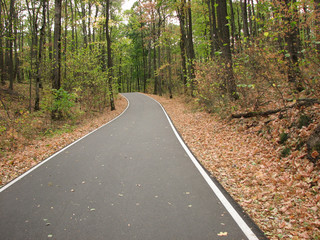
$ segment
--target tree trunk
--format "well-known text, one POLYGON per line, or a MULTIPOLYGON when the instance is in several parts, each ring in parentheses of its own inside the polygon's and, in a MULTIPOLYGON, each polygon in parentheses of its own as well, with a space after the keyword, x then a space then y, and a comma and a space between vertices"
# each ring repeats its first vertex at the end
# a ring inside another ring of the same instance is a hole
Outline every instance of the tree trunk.
POLYGON ((66 81, 67 77, 67 44, 68 44, 67 40, 68 26, 68 1, 66 0, 65 3, 65 19, 64 23, 65 21, 64 38, 64 53, 63 51, 64 57, 64 78, 66 81))
POLYGON ((13 51, 13 41, 14 37, 13 28, 14 27, 13 25, 15 13, 14 4, 15 6, 15 0, 10 0, 10 7, 9 26, 9 31, 8 29, 9 37, 9 75, 10 85, 9 83, 9 88, 12 92, 13 88, 14 78, 15 77, 14 70, 13 51))
POLYGON ((21 83, 20 74, 20 63, 18 49, 19 48, 18 43, 19 38, 18 37, 18 24, 19 18, 18 20, 18 15, 17 11, 15 11, 14 18, 14 23, 15 21, 14 28, 14 37, 15 35, 14 42, 15 47, 14 52, 14 59, 15 64, 14 69, 14 79, 18 80, 16 81, 20 83, 21 83))
POLYGON ((47 19, 48 33, 47 31, 48 37, 47 35, 49 46, 49 58, 50 62, 52 62, 53 56, 53 50, 52 35, 51 31, 50 14, 50 10, 49 3, 50 5, 50 0, 47 0, 47 19))
MULTIPOLYGON (((119 64, 118 79, 118 93, 122 92, 121 91, 121 84, 122 86, 121 81, 122 77, 121 79, 122 71, 122 56, 120 56, 119 60, 119 64)), ((122 54, 121 52, 120 54, 122 54)))
POLYGON ((106 29, 107 47, 107 53, 108 57, 107 61, 108 73, 108 80, 109 94, 111 109, 111 111, 115 110, 115 108, 113 92, 112 81, 113 83, 113 64, 112 57, 111 38, 109 28, 110 7, 110 0, 106 0, 106 29))
POLYGON ((87 36, 86 19, 86 15, 85 2, 83 1, 81 1, 81 8, 82 20, 82 24, 83 40, 83 44, 84 48, 87 48, 88 41, 87 40, 87 36))
POLYGON ((36 111, 40 110, 40 93, 39 89, 40 89, 41 76, 42 70, 41 72, 42 54, 44 47, 45 34, 46 22, 46 0, 42 0, 42 8, 43 12, 42 17, 42 25, 40 31, 39 49, 38 52, 38 58, 36 66, 37 70, 36 83, 36 94, 34 110, 36 111))
POLYGON ((230 17, 231 25, 230 23, 231 28, 232 42, 232 47, 231 47, 234 52, 235 44, 235 28, 236 30, 235 26, 234 13, 232 0, 229 0, 230 10, 230 17))
POLYGON ((72 36, 71 34, 72 39, 71 46, 72 51, 76 50, 75 49, 75 30, 74 15, 73 5, 72 1, 70 1, 70 5, 71 17, 71 32, 72 36))
POLYGON ((236 99, 239 97, 236 93, 236 86, 234 76, 233 74, 232 57, 230 46, 230 38, 229 27, 227 17, 227 7, 226 0, 219 0, 218 3, 218 10, 217 8, 218 16, 218 22, 219 34, 220 42, 221 40, 220 46, 222 46, 222 56, 224 61, 224 65, 226 77, 226 79, 224 83, 224 86, 231 99, 236 99))
POLYGON ((213 20, 212 13, 211 4, 211 0, 207 0, 208 9, 209 15, 209 31, 210 35, 209 33, 210 39, 209 37, 210 41, 210 56, 212 60, 214 57, 215 47, 214 49, 213 33, 214 35, 213 28, 213 23, 215 20, 214 18, 213 20))
POLYGON ((188 67, 189 71, 188 70, 189 79, 191 86, 191 96, 194 97, 195 85, 195 71, 194 73, 195 65, 195 54, 193 40, 192 18, 191 3, 191 1, 189 0, 188 3, 187 9, 188 11, 188 25, 187 38, 188 42, 187 47, 188 63, 188 67))
POLYGON ((247 42, 249 35, 248 21, 247 6, 247 0, 240 0, 241 9, 243 25, 243 29, 244 37, 246 40, 247 42))
POLYGON ((162 95, 162 79, 160 71, 161 67, 161 49, 160 45, 161 29, 162 22, 161 17, 161 13, 160 6, 157 10, 159 19, 158 20, 158 28, 157 35, 158 43, 157 50, 158 54, 157 56, 158 68, 157 73, 158 71, 158 92, 161 97, 162 95))
MULTIPOLYGON (((94 20, 94 24, 95 24, 98 17, 99 9, 99 5, 97 4, 95 5, 96 11, 96 12, 94 20)), ((93 28, 92 39, 93 42, 97 41, 96 40, 96 35, 95 37, 96 32, 95 34, 95 28, 93 28)))
POLYGON ((168 82, 169 80, 168 84, 169 94, 170 98, 173 98, 172 89, 172 65, 171 48, 169 44, 168 43, 167 50, 168 66, 168 67, 169 74, 168 79, 169 77, 168 82))
POLYGON ((54 33, 54 60, 53 77, 52 88, 58 90, 61 88, 61 14, 62 8, 61 10, 62 4, 62 0, 55 0, 55 12, 54 33))
MULTIPOLYGON (((315 22, 315 27, 316 41, 320 42, 320 0, 314 0, 315 18, 316 19, 315 22)), ((320 44, 317 44, 316 48, 318 57, 320 60, 320 44)))
POLYGON ((1 85, 5 85, 5 72, 4 63, 3 46, 3 35, 2 35, 4 27, 3 28, 2 15, 2 5, 0 2, 0 35, 1 33, 0 40, 0 71, 1 85))
POLYGON ((181 0, 180 5, 177 10, 178 14, 179 21, 180 25, 180 45, 181 57, 182 79, 184 87, 184 91, 186 94, 187 90, 187 78, 186 59, 186 48, 185 46, 186 42, 185 23, 185 0, 181 0))
POLYGON ((284 0, 285 14, 284 12, 285 28, 285 38, 288 54, 291 56, 287 57, 288 60, 288 81, 294 83, 296 90, 300 92, 304 89, 302 82, 302 78, 301 73, 299 67, 299 61, 300 41, 298 24, 299 22, 298 12, 297 8, 295 4, 297 0, 284 0))
POLYGON ((92 5, 91 1, 88 1, 88 39, 89 45, 91 50, 92 50, 92 46, 90 44, 92 42, 91 35, 91 21, 92 9, 92 5))

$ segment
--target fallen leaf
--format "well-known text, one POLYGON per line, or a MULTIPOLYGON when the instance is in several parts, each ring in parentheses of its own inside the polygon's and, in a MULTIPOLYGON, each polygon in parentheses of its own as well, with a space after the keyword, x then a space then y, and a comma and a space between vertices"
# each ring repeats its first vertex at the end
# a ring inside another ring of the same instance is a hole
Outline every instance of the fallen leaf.
POLYGON ((228 234, 228 232, 221 232, 216 235, 220 236, 227 236, 228 234))

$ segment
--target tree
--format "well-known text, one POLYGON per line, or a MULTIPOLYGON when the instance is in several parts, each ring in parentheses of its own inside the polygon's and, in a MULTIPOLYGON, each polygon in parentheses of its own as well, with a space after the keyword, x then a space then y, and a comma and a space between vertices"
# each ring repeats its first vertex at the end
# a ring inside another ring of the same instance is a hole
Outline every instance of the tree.
MULTIPOLYGON (((55 0, 55 9, 54 30, 54 57, 53 74, 52 89, 59 90, 61 87, 61 20, 62 4, 62 0, 55 0)), ((52 114, 52 119, 57 119, 61 118, 61 114, 57 109, 53 109, 52 114)))
POLYGON ((110 8, 110 0, 106 0, 106 30, 107 48, 107 52, 108 58, 107 62, 108 72, 108 80, 109 94, 111 109, 111 111, 115 110, 114 98, 113 93, 113 89, 112 85, 113 79, 113 67, 112 52, 111 43, 112 45, 111 38, 111 33, 109 29, 110 8))
POLYGON ((5 85, 5 72, 4 63, 3 46, 4 28, 2 18, 2 4, 0 1, 0 71, 1 85, 5 85))
POLYGON ((13 29, 14 27, 13 22, 14 24, 15 9, 15 0, 10 0, 10 6, 9 25, 8 35, 9 47, 9 63, 8 61, 9 69, 8 67, 9 73, 9 79, 10 81, 9 88, 12 92, 13 88, 13 84, 15 75, 14 70, 14 65, 13 50, 13 46, 14 34, 13 29))
POLYGON ((39 48, 38 53, 38 57, 36 65, 37 65, 36 84, 36 96, 34 110, 40 110, 40 92, 39 94, 41 79, 41 74, 42 74, 41 70, 41 66, 42 62, 45 37, 46 17, 46 6, 47 0, 42 0, 42 12, 43 10, 42 17, 42 24, 40 32, 39 48))
POLYGON ((288 81, 295 84, 295 89, 300 92, 304 89, 301 78, 301 73, 299 67, 299 54, 300 48, 301 42, 300 44, 299 27, 299 20, 297 7, 296 0, 284 0, 283 5, 283 9, 285 29, 285 38, 287 49, 288 55, 286 56, 288 60, 288 81))
POLYGON ((181 62, 181 76, 184 87, 184 91, 186 94, 187 88, 187 77, 186 58, 186 46, 185 48, 186 42, 185 23, 185 15, 186 17, 185 10, 185 0, 179 0, 179 3, 177 9, 178 16, 180 29, 180 42, 181 62))
POLYGON ((221 46, 223 60, 226 77, 224 84, 224 86, 231 99, 235 99, 234 100, 238 98, 238 96, 236 92, 236 86, 234 77, 233 72, 232 59, 232 55, 230 45, 230 37, 229 26, 227 18, 227 5, 226 0, 217 0, 218 5, 217 9, 218 15, 218 22, 220 46, 221 46))

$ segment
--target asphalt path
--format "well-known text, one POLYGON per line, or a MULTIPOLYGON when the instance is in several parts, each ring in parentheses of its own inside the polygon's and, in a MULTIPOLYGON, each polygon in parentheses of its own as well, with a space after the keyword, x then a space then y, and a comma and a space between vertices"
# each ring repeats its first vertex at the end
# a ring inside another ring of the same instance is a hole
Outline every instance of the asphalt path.
POLYGON ((162 107, 152 99, 139 93, 124 94, 130 103, 128 108, 121 116, 54 155, 22 176, 1 189, 0 194, 0 240, 51 239, 142 239, 162 240, 185 239, 195 240, 206 239, 261 239, 261 233, 241 212, 237 212, 238 206, 233 207, 232 200, 223 195, 224 191, 208 176, 180 139, 162 107))

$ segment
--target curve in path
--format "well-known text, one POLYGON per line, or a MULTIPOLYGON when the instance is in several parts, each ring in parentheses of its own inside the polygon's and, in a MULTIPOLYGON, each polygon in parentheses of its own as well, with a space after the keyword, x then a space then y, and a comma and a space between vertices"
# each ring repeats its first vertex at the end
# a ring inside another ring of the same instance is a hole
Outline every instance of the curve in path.
POLYGON ((0 239, 150 239, 255 239, 262 238, 259 231, 254 233, 243 219, 199 164, 180 138, 161 105, 145 95, 135 93, 123 94, 131 104, 120 117, 83 138, 54 155, 21 177, 2 188, 0 194, 0 239))

